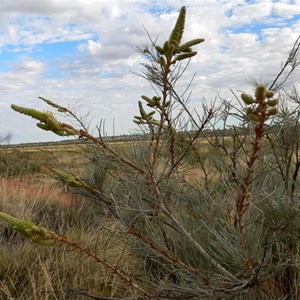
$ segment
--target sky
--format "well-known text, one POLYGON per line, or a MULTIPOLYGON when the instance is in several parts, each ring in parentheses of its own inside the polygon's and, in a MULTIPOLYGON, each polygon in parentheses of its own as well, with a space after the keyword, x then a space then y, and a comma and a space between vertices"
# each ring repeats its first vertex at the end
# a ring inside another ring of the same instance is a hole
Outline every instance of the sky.
MULTIPOLYGON (((249 91, 249 78, 260 80, 272 80, 278 72, 289 51, 300 33, 300 1, 242 0, 73 0, 0 0, 0 137, 8 133, 12 135, 11 143, 21 143, 55 141, 61 139, 53 133, 44 131, 35 126, 36 120, 17 113, 9 107, 13 104, 44 110, 51 109, 37 97, 42 96, 62 105, 69 107, 85 119, 92 133, 101 120, 105 120, 105 131, 107 135, 118 134, 128 134, 138 129, 132 121, 134 115, 138 114, 137 103, 142 95, 154 96, 153 91, 146 81, 135 74, 140 69, 144 59, 135 49, 150 42, 145 30, 161 45, 167 40, 176 20, 181 6, 187 6, 186 28, 183 41, 204 37, 205 41, 194 48, 199 54, 193 58, 182 82, 182 87, 195 75, 191 88, 192 93, 190 105, 200 109, 203 99, 210 100, 216 97, 232 97, 231 91, 249 91)), ((294 74, 293 80, 296 84, 300 79, 300 70, 294 74)))

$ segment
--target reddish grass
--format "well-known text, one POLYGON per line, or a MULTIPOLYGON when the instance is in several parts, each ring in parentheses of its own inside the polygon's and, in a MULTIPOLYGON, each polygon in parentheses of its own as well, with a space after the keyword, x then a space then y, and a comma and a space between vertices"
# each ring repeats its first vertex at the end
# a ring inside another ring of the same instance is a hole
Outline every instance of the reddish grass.
POLYGON ((56 200, 62 204, 68 206, 72 204, 74 200, 74 196, 72 194, 62 187, 58 187, 58 186, 51 182, 42 183, 42 182, 26 178, 25 179, 21 178, 0 178, 0 190, 2 195, 4 194, 7 196, 19 194, 23 197, 30 197, 47 199, 56 200))

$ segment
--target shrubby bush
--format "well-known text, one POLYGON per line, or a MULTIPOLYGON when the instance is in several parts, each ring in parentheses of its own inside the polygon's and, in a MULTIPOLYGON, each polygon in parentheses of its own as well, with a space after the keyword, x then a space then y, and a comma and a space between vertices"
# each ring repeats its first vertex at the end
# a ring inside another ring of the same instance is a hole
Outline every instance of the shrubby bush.
POLYGON ((51 231, 2 214, 3 218, 37 243, 65 245, 75 248, 113 271, 127 286, 135 289, 137 299, 204 299, 208 298, 265 299, 297 299, 299 295, 299 269, 298 264, 300 233, 299 186, 298 178, 299 166, 299 128, 298 124, 299 100, 297 93, 289 95, 281 90, 284 83, 296 67, 299 48, 299 38, 295 43, 280 73, 269 83, 254 83, 253 93, 237 95, 234 103, 223 100, 220 106, 203 104, 202 111, 195 113, 189 106, 189 97, 177 90, 177 85, 190 61, 197 53, 193 48, 203 42, 201 37, 182 43, 186 10, 183 6, 167 42, 160 45, 154 40, 140 50, 146 58, 139 75, 145 78, 154 88, 153 95, 142 95, 138 105, 140 114, 133 118, 142 132, 140 140, 129 141, 123 148, 108 142, 101 135, 95 136, 90 133, 77 115, 69 109, 44 98, 40 98, 53 108, 74 118, 78 123, 78 127, 58 121, 53 113, 13 105, 12 109, 39 120, 37 126, 63 136, 75 136, 86 140, 90 164, 88 174, 81 178, 64 170, 52 169, 53 174, 75 191, 80 192, 101 208, 99 217, 108 216, 113 220, 116 231, 125 237, 124 244, 138 259, 143 261, 144 275, 137 277, 115 264, 110 264, 80 244, 51 231), (232 124, 229 120, 237 120, 232 124))

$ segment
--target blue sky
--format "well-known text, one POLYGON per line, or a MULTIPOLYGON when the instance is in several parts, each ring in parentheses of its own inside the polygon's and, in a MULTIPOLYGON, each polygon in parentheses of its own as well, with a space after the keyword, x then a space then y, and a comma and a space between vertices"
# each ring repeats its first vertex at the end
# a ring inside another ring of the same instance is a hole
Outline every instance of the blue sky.
MULTIPOLYGON (((40 130, 35 125, 35 121, 12 111, 10 107, 11 103, 45 110, 49 108, 37 100, 40 95, 61 104, 72 107, 81 116, 89 115, 90 129, 94 128, 101 120, 105 120, 108 134, 112 134, 113 122, 116 134, 126 134, 136 129, 132 122, 133 116, 137 111, 137 102, 142 94, 152 94, 151 88, 140 78, 133 74, 139 67, 139 63, 143 62, 142 57, 136 52, 135 47, 148 42, 143 26, 162 44, 168 37, 182 5, 187 5, 186 33, 184 40, 201 37, 206 41, 197 47, 198 54, 194 59, 182 82, 182 88, 195 72, 191 105, 200 110, 203 97, 209 100, 215 98, 218 93, 223 97, 231 97, 230 90, 250 90, 246 79, 251 78, 271 80, 280 69, 280 64, 286 57, 289 50, 300 33, 300 1, 282 1, 260 0, 256 1, 234 0, 192 0, 188 1, 176 0, 62 0, 1 0, 0 6, 0 134, 12 133, 12 143, 59 140, 54 134, 40 130)), ((299 72, 296 72, 293 79, 297 83, 300 78, 299 72)))

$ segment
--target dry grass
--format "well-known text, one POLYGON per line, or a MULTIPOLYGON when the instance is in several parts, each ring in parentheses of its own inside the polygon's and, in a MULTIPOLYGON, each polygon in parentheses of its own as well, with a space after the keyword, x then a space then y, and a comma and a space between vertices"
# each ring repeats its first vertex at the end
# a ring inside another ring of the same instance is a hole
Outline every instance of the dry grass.
POLYGON ((71 144, 69 145, 62 145, 52 146, 54 145, 35 147, 37 146, 27 147, 22 147, 0 148, 0 173, 5 173, 6 170, 11 176, 27 173, 29 174, 38 173, 44 173, 47 167, 59 167, 63 165, 66 168, 72 169, 75 172, 79 172, 87 161, 82 153, 86 147, 82 145, 71 144))
MULTIPOLYGON (((87 295, 102 296, 120 296, 129 295, 133 293, 116 275, 91 259, 86 257, 81 253, 65 247, 44 247, 36 245, 22 237, 19 233, 15 233, 9 225, 1 223, 0 228, 1 233, 0 266, 0 299, 40 299, 70 299, 66 296, 78 293, 73 299, 88 299, 87 295)), ((111 228, 110 224, 98 217, 96 208, 91 208, 90 205, 61 190, 58 186, 50 182, 42 184, 33 178, 4 178, 0 178, 0 210, 16 217, 29 220, 82 243, 90 248, 92 252, 115 264, 122 262, 121 268, 137 273, 141 271, 138 261, 134 259, 126 248, 126 244, 123 240, 121 234, 111 228)))

